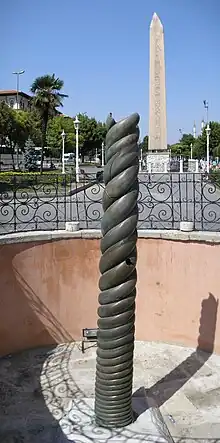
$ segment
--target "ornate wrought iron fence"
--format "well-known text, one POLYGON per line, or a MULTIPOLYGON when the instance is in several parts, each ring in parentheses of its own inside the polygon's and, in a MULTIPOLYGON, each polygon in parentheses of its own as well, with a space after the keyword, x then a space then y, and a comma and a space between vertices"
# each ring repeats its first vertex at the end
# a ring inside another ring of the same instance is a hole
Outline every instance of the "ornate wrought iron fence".
MULTIPOLYGON (((102 196, 104 184, 97 181, 95 175, 90 174, 80 183, 76 184, 74 175, 68 174, 64 175, 52 173, 41 176, 37 174, 18 175, 14 174, 0 174, 0 234, 17 231, 65 229, 65 222, 79 220, 81 228, 100 229, 102 214, 102 196)), ((139 209, 138 229, 179 229, 180 221, 193 221, 196 230, 220 231, 220 188, 201 174, 185 173, 155 174, 139 173, 139 186, 140 190, 138 203, 139 209)))

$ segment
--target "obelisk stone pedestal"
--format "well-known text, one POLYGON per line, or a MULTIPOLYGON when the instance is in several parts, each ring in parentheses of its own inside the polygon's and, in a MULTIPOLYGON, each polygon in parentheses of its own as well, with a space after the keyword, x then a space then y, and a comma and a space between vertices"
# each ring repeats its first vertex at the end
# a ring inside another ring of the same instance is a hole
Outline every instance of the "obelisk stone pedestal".
POLYGON ((169 161, 170 159, 169 152, 166 151, 162 152, 155 152, 151 151, 153 152, 148 152, 147 157, 147 172, 150 173, 167 173, 169 169, 169 161))

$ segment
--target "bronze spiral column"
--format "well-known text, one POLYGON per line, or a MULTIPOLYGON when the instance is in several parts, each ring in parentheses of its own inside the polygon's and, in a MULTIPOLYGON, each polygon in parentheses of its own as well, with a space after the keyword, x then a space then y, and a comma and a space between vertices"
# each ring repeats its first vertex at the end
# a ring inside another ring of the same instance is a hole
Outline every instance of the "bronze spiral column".
POLYGON ((132 408, 131 404, 132 390, 133 368, 134 332, 136 285, 137 278, 136 271, 137 249, 136 251, 138 210, 137 206, 138 190, 138 176, 139 164, 138 159, 139 115, 135 113, 127 118, 116 123, 110 115, 107 121, 106 152, 106 165, 104 171, 105 190, 103 196, 103 205, 104 213, 102 221, 102 232, 100 269, 101 275, 99 282, 100 289, 98 315, 98 333, 95 396, 95 414, 97 424, 107 427, 121 427, 132 423, 132 408))

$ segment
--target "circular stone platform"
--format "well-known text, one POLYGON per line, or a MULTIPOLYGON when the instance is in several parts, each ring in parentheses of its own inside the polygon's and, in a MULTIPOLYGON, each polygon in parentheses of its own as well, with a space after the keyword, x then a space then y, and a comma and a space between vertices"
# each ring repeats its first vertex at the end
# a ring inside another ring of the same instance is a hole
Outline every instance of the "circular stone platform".
POLYGON ((133 405, 138 418, 133 424, 124 429, 108 430, 96 427, 94 419, 94 393, 96 348, 90 346, 83 355, 79 343, 66 344, 55 347, 40 348, 0 358, 0 443, 65 443, 69 442, 82 443, 114 443, 166 442, 193 442, 202 443, 214 439, 215 443, 220 441, 220 357, 182 347, 163 344, 137 342, 135 347, 134 370, 134 390, 133 405))

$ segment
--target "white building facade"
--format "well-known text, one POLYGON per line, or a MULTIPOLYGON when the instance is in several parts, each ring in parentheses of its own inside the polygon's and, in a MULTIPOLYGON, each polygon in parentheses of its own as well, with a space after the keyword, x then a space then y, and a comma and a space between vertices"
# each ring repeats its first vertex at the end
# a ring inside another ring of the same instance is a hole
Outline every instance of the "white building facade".
POLYGON ((15 110, 19 110, 30 111, 31 109, 31 101, 32 97, 29 95, 21 91, 17 92, 16 90, 0 90, 0 102, 4 101, 9 107, 15 110))

